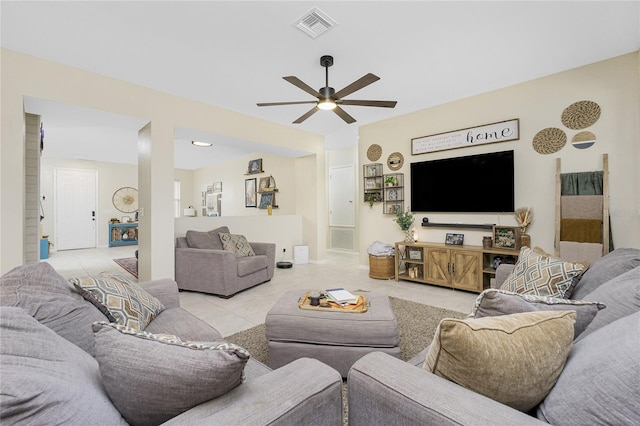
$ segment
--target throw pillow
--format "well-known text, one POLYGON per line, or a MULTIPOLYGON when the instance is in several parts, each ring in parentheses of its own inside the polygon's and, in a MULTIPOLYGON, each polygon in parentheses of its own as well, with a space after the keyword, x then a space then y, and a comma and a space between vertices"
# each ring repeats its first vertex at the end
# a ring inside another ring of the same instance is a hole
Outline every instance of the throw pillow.
POLYGON ((480 394, 524 412, 530 410, 542 401, 554 385, 563 368, 572 345, 576 315, 574 311, 540 311, 474 319, 443 319, 440 323, 426 357, 424 369, 480 394))
MULTIPOLYGON (((580 278, 583 276, 586 271, 590 268, 591 262, 590 260, 586 259, 582 260, 578 260, 572 262, 577 263, 582 265, 585 267, 584 268, 580 276, 580 278)), ((533 252, 540 254, 545 255, 549 257, 555 257, 555 256, 547 252, 543 249, 537 246, 533 248, 533 252)), ((569 260, 564 260, 567 261, 569 260)))
POLYGON ((585 338, 586 336, 600 328, 618 319, 636 312, 640 311, 640 266, 635 268, 604 283, 591 293, 585 296, 585 300, 602 300, 608 307, 595 318, 578 340, 585 338))
POLYGON ((218 236, 219 232, 230 233, 228 227, 224 226, 207 232, 203 232, 191 230, 188 230, 185 235, 189 248, 222 250, 223 248, 220 240, 218 236))
POLYGON ((242 383, 244 367, 250 355, 245 349, 224 341, 209 343, 184 342, 175 336, 162 336, 140 331, 119 325, 101 322, 92 324, 96 343, 96 355, 105 388, 114 404, 131 425, 157 425, 195 406, 224 394, 242 383))
POLYGON ((94 341, 90 325, 96 321, 102 321, 107 318, 94 306, 83 299, 67 281, 47 262, 41 262, 20 266, 12 269, 0 278, 0 306, 13 306, 21 308, 38 321, 91 355, 94 355, 94 341))
POLYGON ((586 295, 594 291, 597 287, 622 274, 630 270, 640 266, 640 249, 634 248, 619 248, 596 260, 582 278, 572 294, 572 298, 579 299, 584 299, 586 295))
POLYGON ((572 289, 576 282, 574 279, 579 277, 584 269, 584 265, 576 263, 567 262, 544 254, 537 253, 528 247, 522 247, 514 269, 501 286, 502 290, 523 294, 530 294, 553 297, 568 298, 571 294, 572 289))
POLYGON ((622 318, 603 327, 576 343, 562 373, 554 387, 537 409, 537 418, 555 425, 640 425, 640 411, 637 406, 640 399, 640 340, 638 336, 638 328, 640 312, 622 318))
MULTIPOLYGON (((125 421, 113 405, 104 389, 97 361, 90 355, 39 322, 21 308, 4 306, 0 311, 0 333, 2 340, 0 347, 0 368, 1 386, 0 409, 0 423, 4 425, 28 424, 33 425, 90 425, 98 423, 104 425, 126 425, 125 421)), ((86 324, 87 329, 91 332, 91 324, 86 324)))
POLYGON ((474 318, 490 317, 524 312, 541 311, 561 311, 576 310, 576 320, 574 328, 574 339, 583 332, 596 316, 601 309, 605 308, 605 305, 596 301, 579 301, 567 299, 521 294, 495 289, 486 289, 477 298, 473 309, 469 317, 474 318))
POLYGON ((255 256, 255 252, 245 237, 241 235, 226 233, 221 233, 218 234, 223 246, 223 249, 227 251, 231 251, 235 253, 237 257, 242 257, 255 256))
POLYGON ((91 302, 106 315, 109 321, 142 330, 160 313, 164 310, 164 306, 154 297, 137 284, 132 282, 125 282, 117 279, 106 277, 84 277, 82 278, 72 278, 68 280, 85 299, 91 302))

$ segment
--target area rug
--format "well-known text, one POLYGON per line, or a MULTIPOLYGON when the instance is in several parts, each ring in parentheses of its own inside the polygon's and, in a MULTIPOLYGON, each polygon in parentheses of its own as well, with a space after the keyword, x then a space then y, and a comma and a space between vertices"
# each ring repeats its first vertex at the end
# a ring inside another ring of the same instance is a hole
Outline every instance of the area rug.
MULTIPOLYGON (((391 306, 397 318, 401 338, 400 338, 401 360, 408 360, 417 354, 431 343, 436 328, 442 318, 463 318, 465 314, 458 312, 397 298, 390 297, 391 306)), ((262 324, 224 338, 226 340, 239 345, 248 350, 253 358, 268 365, 268 344, 265 334, 265 325, 262 324)))
POLYGON ((137 260, 134 256, 130 258, 123 258, 113 259, 116 264, 117 262, 117 264, 128 272, 135 277, 138 278, 137 264, 137 260))

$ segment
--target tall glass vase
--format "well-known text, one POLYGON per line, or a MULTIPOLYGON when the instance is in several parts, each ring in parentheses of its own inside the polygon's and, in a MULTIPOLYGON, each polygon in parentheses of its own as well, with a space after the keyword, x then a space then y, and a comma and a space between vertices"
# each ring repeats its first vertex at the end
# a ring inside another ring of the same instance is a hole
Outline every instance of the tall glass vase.
POLYGON ((414 242, 413 233, 414 232, 410 229, 404 230, 405 234, 404 242, 414 242))

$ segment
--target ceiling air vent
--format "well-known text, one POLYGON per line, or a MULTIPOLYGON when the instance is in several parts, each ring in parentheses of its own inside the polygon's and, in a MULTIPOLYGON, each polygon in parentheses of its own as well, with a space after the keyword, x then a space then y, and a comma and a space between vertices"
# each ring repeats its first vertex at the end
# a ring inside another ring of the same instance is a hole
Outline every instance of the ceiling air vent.
POLYGON ((331 18, 315 6, 301 17, 294 21, 293 25, 311 37, 316 38, 325 32, 336 24, 336 21, 331 18))

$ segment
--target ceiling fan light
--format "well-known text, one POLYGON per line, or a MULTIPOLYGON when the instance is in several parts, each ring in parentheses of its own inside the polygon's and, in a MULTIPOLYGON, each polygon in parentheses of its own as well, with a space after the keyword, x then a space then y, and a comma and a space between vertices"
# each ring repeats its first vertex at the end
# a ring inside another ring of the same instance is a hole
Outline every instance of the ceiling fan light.
POLYGON ((205 142, 197 141, 191 141, 192 145, 200 147, 210 147, 214 144, 205 142))
POLYGON ((324 99, 326 100, 320 101, 318 102, 317 106, 319 109, 326 110, 331 110, 335 109, 337 105, 336 104, 333 100, 329 99, 324 99))

